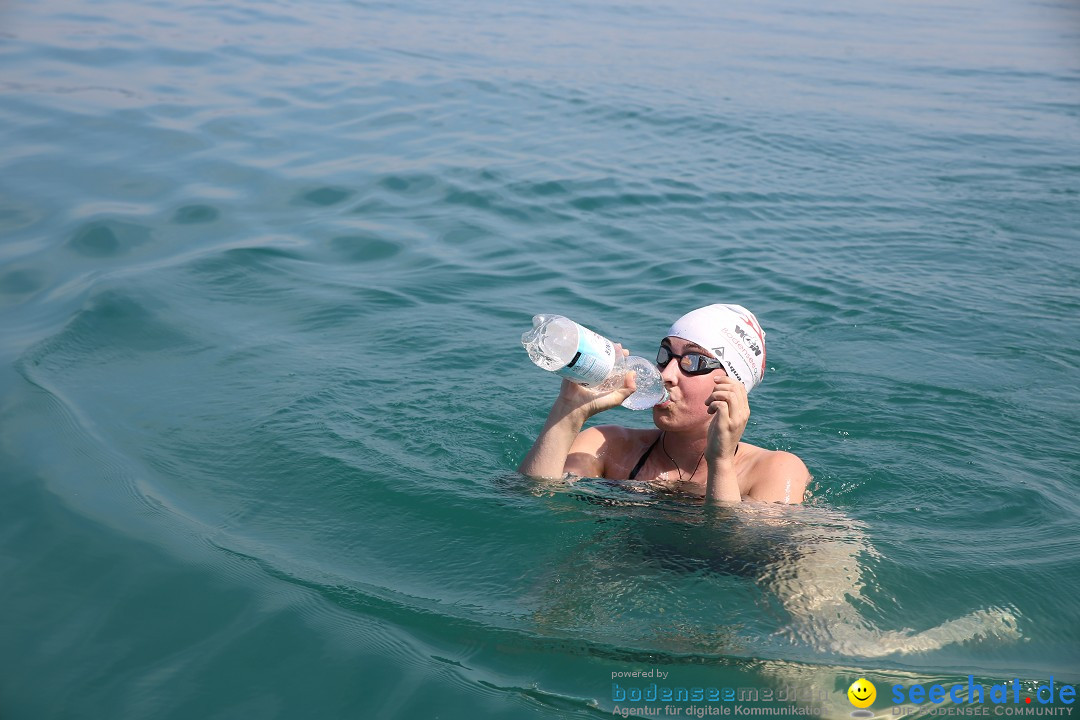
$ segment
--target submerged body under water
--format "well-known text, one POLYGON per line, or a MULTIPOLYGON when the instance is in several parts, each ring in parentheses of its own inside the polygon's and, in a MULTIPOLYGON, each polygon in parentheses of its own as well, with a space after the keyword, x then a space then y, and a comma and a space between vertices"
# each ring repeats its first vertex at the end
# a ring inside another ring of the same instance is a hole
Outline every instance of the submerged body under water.
MULTIPOLYGON (((601 507, 641 509, 625 518, 604 517, 614 528, 604 527, 554 571, 560 581, 549 584, 551 605, 538 613, 545 618, 582 600, 573 594, 587 588, 587 596, 602 602, 628 593, 627 586, 644 577, 642 590, 654 583, 680 585, 684 580, 698 586, 694 593, 703 603, 701 610, 729 628, 719 633, 726 645, 734 641, 730 626, 741 624, 746 609, 730 603, 728 589, 735 583, 753 589, 755 605, 782 610, 782 621, 765 636, 738 638, 742 653, 788 655, 780 648, 787 643, 799 651, 852 660, 931 652, 951 644, 975 642, 1005 646, 1023 639, 1016 609, 984 606, 927 628, 880 628, 873 617, 874 599, 889 591, 873 584, 876 564, 882 559, 868 539, 866 525, 828 507, 746 502, 738 506, 701 507, 699 499, 665 492, 657 494, 648 482, 596 480, 582 482, 600 491, 578 493, 574 483, 541 483, 601 507)), ((648 612, 648 601, 658 599, 646 591, 632 602, 648 612)), ((745 592, 736 593, 737 602, 745 600, 745 592)))

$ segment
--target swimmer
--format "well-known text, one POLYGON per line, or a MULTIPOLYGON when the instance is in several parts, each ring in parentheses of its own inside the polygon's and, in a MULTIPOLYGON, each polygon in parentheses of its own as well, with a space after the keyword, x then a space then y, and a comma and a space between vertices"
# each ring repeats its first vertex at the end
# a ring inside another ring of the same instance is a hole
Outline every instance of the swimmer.
MULTIPOLYGON (((610 617, 612 598, 648 603, 650 591, 628 592, 628 578, 644 559, 666 558, 691 567, 727 565, 750 573, 757 585, 779 600, 791 620, 774 634, 798 646, 849 657, 867 658, 930 652, 951 644, 982 640, 1012 641, 1021 638, 1016 609, 990 606, 926 629, 880 629, 862 615, 859 607, 873 607, 867 584, 874 581, 873 564, 879 557, 861 524, 827 508, 800 508, 798 514, 777 503, 800 504, 810 477, 804 462, 791 453, 764 449, 740 441, 750 413, 746 394, 761 381, 765 366, 764 334, 752 313, 737 305, 712 305, 689 312, 674 323, 660 344, 656 361, 671 399, 653 408, 654 431, 602 426, 581 430, 587 418, 616 406, 634 391, 633 373, 627 373, 626 386, 602 397, 565 380, 542 431, 518 471, 534 478, 562 478, 566 475, 643 480, 653 486, 705 497, 707 502, 739 503, 745 500, 762 501, 733 507, 722 516, 726 529, 744 530, 732 546, 732 535, 692 534, 682 542, 675 531, 672 542, 651 540, 657 524, 608 526, 598 540, 588 540, 588 548, 611 537, 611 550, 572 556, 559 574, 564 582, 543 584, 551 602, 537 617, 565 626, 577 615, 590 613, 596 601, 595 617, 610 617), (740 549, 761 530, 776 526, 789 527, 790 539, 780 548, 746 559, 740 549), (625 572, 611 563, 629 554, 625 572)), ((715 523, 717 515, 680 516, 680 523, 715 523)), ((696 632, 680 653, 699 647, 704 637, 696 632)), ((718 648, 726 647, 730 632, 725 629, 717 635, 718 648)))
MULTIPOLYGON (((627 373, 624 387, 600 396, 565 379, 540 435, 518 469, 520 473, 534 478, 593 477, 640 480, 662 489, 704 497, 707 502, 738 503, 747 500, 800 504, 811 476, 802 460, 792 453, 761 448, 741 441, 750 414, 747 393, 762 380, 765 368, 765 334, 754 315, 739 305, 715 304, 693 310, 675 321, 660 344, 656 361, 670 398, 652 409, 655 429, 633 429, 612 425, 595 426, 582 431, 583 424, 594 415, 620 405, 636 388, 633 371, 627 373)), ((618 344, 616 350, 628 355, 618 344)))

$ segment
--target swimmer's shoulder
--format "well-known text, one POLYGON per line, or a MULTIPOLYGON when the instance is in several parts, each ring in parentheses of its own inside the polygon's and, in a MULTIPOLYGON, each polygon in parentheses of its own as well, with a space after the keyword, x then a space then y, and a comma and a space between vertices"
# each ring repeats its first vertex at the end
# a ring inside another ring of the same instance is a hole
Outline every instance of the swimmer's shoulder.
POLYGON ((796 455, 787 451, 771 450, 743 443, 741 447, 749 451, 747 460, 750 465, 748 469, 751 482, 747 494, 753 499, 769 502, 801 503, 811 476, 805 463, 796 455))

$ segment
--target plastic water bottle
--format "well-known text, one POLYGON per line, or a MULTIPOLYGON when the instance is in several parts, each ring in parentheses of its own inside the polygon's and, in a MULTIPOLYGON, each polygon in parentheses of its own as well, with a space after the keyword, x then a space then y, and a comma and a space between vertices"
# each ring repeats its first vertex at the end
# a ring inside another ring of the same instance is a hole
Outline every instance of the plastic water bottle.
POLYGON ((647 409, 667 399, 668 393, 659 372, 653 363, 639 356, 624 357, 621 353, 616 353, 614 344, 609 340, 563 316, 553 315, 537 315, 532 318, 533 328, 522 335, 522 343, 534 364, 592 390, 598 394, 605 394, 623 386, 624 373, 631 370, 636 372, 636 391, 623 401, 622 406, 632 410, 647 409))

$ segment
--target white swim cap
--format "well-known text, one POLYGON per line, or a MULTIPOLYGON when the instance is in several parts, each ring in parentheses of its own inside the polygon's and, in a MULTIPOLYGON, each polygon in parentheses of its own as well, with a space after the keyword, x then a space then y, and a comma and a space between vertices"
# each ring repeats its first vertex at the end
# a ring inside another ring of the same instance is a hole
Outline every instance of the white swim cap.
POLYGON ((691 311, 675 321, 666 334, 692 342, 711 351, 714 356, 721 360, 728 374, 743 383, 749 392, 762 380, 765 369, 765 334, 755 316, 748 310, 740 305, 724 304, 714 304, 691 311))

